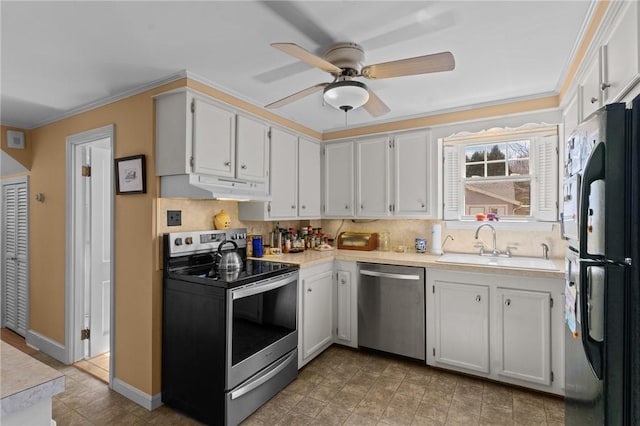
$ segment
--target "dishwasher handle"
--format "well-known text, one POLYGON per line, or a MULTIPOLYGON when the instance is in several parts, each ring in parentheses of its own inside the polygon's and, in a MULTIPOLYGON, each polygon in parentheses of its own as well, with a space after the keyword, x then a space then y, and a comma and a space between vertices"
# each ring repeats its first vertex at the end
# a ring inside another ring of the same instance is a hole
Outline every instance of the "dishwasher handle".
POLYGON ((360 270, 360 274, 373 277, 378 277, 394 279, 403 280, 419 280, 421 279, 420 275, 410 274, 401 274, 381 272, 376 271, 364 270, 360 270))

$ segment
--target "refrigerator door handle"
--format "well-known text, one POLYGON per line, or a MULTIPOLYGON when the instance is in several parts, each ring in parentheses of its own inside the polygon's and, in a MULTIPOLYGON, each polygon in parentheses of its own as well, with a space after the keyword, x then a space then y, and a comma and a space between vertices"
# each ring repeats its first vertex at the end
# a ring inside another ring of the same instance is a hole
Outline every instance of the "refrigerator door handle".
POLYGON ((586 261, 580 260, 580 285, 579 304, 581 321, 580 326, 581 338, 586 355, 595 375, 601 380, 603 379, 603 342, 593 339, 590 334, 591 325, 590 324, 590 315, 589 296, 591 292, 590 274, 587 268, 597 266, 605 267, 606 263, 600 263, 592 261, 586 261))
POLYGON ((588 216, 590 208, 589 203, 589 196, 591 192, 591 184, 597 180, 605 179, 605 146, 604 142, 599 142, 592 151, 588 159, 584 170, 581 187, 581 196, 580 194, 581 205, 579 209, 579 241, 580 255, 582 259, 602 260, 604 256, 596 255, 590 255, 587 250, 588 216))

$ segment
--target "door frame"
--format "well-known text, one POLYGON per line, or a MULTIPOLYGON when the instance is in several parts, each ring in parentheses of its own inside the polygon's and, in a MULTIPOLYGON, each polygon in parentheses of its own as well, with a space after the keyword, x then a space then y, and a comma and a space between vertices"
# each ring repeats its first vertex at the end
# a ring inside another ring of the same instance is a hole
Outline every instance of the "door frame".
MULTIPOLYGON (((25 183, 27 194, 26 215, 27 213, 27 254, 26 258, 27 268, 26 276, 27 284, 27 293, 26 298, 27 302, 26 325, 25 337, 29 333, 30 317, 30 302, 29 298, 30 288, 30 242, 29 235, 30 231, 29 212, 30 208, 29 204, 30 190, 29 175, 25 175, 0 180, 0 199, 4 201, 4 196, 5 186, 25 183)), ((4 309, 6 286, 6 280, 4 280, 4 271, 6 271, 6 260, 3 253, 0 264, 0 276, 1 280, 0 285, 0 326, 5 328, 5 314, 4 309)), ((4 247, 3 244, 6 232, 6 219, 3 213, 0 219, 2 219, 0 231, 0 247, 4 247)))
MULTIPOLYGON (((77 253, 76 236, 77 213, 76 206, 78 199, 75 189, 75 182, 81 172, 74 167, 76 160, 76 150, 79 146, 103 139, 108 139, 111 152, 111 163, 113 164, 115 140, 115 126, 111 124, 103 127, 72 135, 66 138, 66 194, 65 235, 65 359, 70 364, 84 358, 83 343, 80 339, 80 331, 82 327, 83 305, 83 286, 75 280, 76 257, 77 253)), ((115 286, 115 236, 114 220, 115 214, 115 191, 114 178, 112 173, 111 185, 112 201, 110 210, 107 214, 109 218, 111 229, 110 237, 111 275, 110 308, 110 351, 113 352, 115 348, 115 320, 114 316, 115 286)), ((110 355, 109 378, 109 387, 112 387, 113 378, 115 369, 115 357, 110 355)))

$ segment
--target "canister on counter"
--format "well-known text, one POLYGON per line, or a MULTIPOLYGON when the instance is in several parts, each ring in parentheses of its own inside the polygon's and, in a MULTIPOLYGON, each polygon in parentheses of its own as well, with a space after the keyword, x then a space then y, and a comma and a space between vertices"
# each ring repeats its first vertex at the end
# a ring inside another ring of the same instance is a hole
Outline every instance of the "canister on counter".
POLYGON ((254 235, 252 240, 253 256, 259 258, 263 256, 263 246, 262 235, 254 235))
POLYGON ((425 253, 426 251, 426 239, 422 237, 419 237, 415 239, 415 249, 416 253, 425 253))

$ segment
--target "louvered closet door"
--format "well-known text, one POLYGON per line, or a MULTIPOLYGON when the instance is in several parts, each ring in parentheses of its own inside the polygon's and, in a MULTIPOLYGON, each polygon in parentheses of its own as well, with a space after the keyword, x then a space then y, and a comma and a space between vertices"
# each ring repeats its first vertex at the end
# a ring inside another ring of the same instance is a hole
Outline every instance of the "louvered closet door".
POLYGON ((4 304, 3 309, 5 320, 5 326, 15 331, 22 336, 26 335, 28 324, 28 214, 27 210, 28 202, 28 186, 24 183, 11 184, 3 186, 3 216, 4 220, 3 251, 5 255, 5 267, 3 272, 4 294, 4 304))

